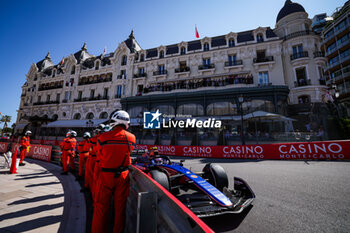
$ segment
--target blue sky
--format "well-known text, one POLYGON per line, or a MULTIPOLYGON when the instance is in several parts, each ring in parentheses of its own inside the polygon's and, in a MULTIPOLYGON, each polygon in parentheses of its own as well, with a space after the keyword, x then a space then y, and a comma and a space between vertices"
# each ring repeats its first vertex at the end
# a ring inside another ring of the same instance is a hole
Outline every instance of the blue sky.
MULTIPOLYGON (((77 1, 69 0, 52 1, 34 0, 30 1, 0 0, 0 112, 13 117, 10 125, 15 122, 20 101, 21 87, 24 83, 31 64, 44 58, 49 50, 53 61, 56 65, 62 58, 79 50, 86 41, 89 54, 100 55, 106 45, 108 53, 114 51, 120 43, 126 39, 133 28, 137 40, 144 49, 186 41, 195 40, 195 24, 196 24, 201 38, 205 36, 214 36, 254 29, 260 26, 269 26, 274 29, 277 15, 284 4, 285 0, 247 0, 243 1, 233 0, 195 0, 187 1, 183 0, 169 1, 103 0, 98 1, 86 0, 77 1)), ((294 0, 305 7, 310 19, 316 14, 323 13, 332 14, 336 8, 344 4, 346 0, 294 0)))

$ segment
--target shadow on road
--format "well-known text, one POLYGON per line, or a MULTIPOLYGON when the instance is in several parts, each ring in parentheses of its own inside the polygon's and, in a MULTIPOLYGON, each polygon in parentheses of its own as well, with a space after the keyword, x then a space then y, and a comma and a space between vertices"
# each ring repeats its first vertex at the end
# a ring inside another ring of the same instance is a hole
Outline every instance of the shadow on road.
POLYGON ((234 230, 238 228, 250 211, 253 207, 253 205, 251 205, 245 209, 242 213, 234 215, 235 214, 227 214, 220 216, 211 217, 202 219, 210 228, 216 232, 225 232, 234 230))
POLYGON ((54 194, 56 195, 51 194, 50 195, 46 195, 38 197, 24 199, 22 200, 18 200, 8 204, 9 205, 25 204, 28 203, 37 202, 45 200, 59 198, 59 197, 63 197, 65 195, 63 194, 54 194))

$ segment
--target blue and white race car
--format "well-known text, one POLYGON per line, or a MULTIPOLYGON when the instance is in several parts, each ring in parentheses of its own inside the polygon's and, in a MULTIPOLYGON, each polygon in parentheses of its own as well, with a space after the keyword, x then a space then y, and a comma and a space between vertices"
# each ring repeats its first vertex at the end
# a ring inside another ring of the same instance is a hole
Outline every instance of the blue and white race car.
POLYGON ((247 183, 242 178, 234 177, 234 190, 229 190, 228 187, 229 182, 226 172, 220 165, 211 163, 206 164, 202 171, 195 173, 183 166, 184 159, 179 163, 171 161, 168 156, 156 155, 158 156, 142 157, 137 155, 132 164, 144 171, 171 193, 194 213, 199 217, 207 217, 225 214, 229 213, 234 214, 240 213, 253 202, 255 195, 247 183))

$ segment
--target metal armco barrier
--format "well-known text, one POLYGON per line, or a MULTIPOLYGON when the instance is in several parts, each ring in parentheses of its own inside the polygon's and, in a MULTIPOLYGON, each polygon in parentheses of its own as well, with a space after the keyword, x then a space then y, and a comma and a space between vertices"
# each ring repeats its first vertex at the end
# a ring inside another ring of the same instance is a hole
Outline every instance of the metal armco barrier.
POLYGON ((127 220, 126 233, 144 233, 141 228, 143 227, 153 229, 152 224, 156 221, 156 231, 151 233, 186 233, 191 232, 195 233, 214 232, 200 219, 170 193, 147 175, 135 167, 131 165, 130 174, 130 192, 127 205, 127 220), (156 197, 157 199, 156 205, 151 205, 151 208, 157 208, 149 211, 149 213, 141 211, 142 215, 137 217, 138 207, 148 204, 138 202, 140 194, 145 196, 145 193, 151 193, 149 198, 143 198, 151 200, 156 197), (148 219, 150 222, 142 221, 137 221, 137 219, 148 219), (152 213, 156 213, 156 219, 157 220, 152 219, 152 213), (147 224, 142 226, 137 224, 147 224))

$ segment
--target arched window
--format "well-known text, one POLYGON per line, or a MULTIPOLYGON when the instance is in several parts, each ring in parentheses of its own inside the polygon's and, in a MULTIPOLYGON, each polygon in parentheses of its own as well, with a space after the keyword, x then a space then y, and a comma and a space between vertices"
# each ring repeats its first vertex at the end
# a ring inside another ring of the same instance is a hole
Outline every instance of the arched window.
POLYGON ((235 46, 235 42, 233 38, 232 38, 230 39, 229 40, 229 47, 234 47, 235 46))
POLYGON ((218 115, 216 116, 225 115, 236 115, 238 114, 237 109, 237 105, 229 102, 217 102, 215 103, 209 104, 207 107, 207 114, 210 115, 218 115))
POLYGON ((86 119, 93 119, 94 118, 94 114, 91 112, 86 115, 86 119))
POLYGON ((100 63, 101 62, 97 61, 95 66, 95 70, 98 70, 99 68, 100 63))
POLYGON ((203 50, 205 51, 209 51, 209 43, 205 42, 207 43, 204 43, 203 50))
POLYGON ((177 114, 189 115, 196 116, 204 115, 204 110, 202 105, 196 104, 182 104, 184 105, 180 105, 177 109, 177 114))
POLYGON ((73 118, 73 119, 77 120, 81 119, 81 114, 80 113, 76 113, 73 118))
POLYGON ((53 120, 57 120, 58 119, 58 115, 56 114, 55 113, 52 117, 53 120))
POLYGON ((75 65, 73 65, 71 69, 71 74, 75 74, 75 65))
POLYGON ((186 53, 186 48, 185 47, 181 47, 180 51, 181 55, 187 54, 186 53))
POLYGON ((106 112, 102 112, 99 117, 99 119, 107 119, 108 117, 108 113, 106 112))
POLYGON ((62 115, 64 117, 66 117, 66 112, 63 112, 62 115))
POLYGON ((122 58, 121 66, 122 64, 122 66, 127 64, 127 57, 125 54, 122 58))
POLYGON ((264 34, 260 33, 258 35, 257 33, 257 38, 256 38, 258 43, 260 43, 264 41, 263 35, 264 34))
POLYGON ((164 58, 164 51, 162 49, 160 52, 159 58, 164 58))

